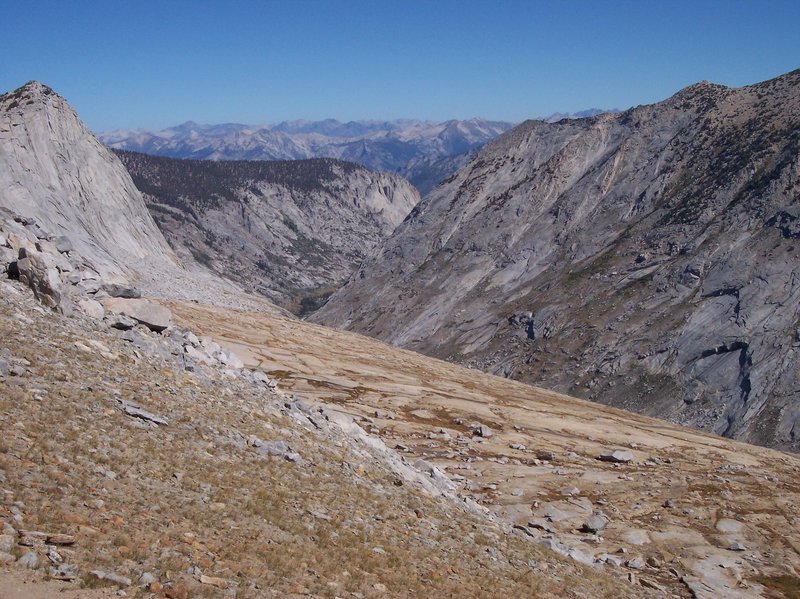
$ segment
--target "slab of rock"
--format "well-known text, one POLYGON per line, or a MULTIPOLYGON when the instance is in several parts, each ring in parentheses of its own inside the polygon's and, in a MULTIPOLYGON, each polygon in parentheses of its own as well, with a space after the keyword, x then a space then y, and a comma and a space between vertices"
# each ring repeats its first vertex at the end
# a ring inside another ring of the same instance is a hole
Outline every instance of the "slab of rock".
POLYGON ((212 586, 218 588, 223 589, 227 588, 228 584, 227 580, 217 577, 213 577, 204 575, 200 575, 199 578, 200 583, 212 586))
POLYGON ((625 532, 621 535, 622 540, 631 545, 644 545, 652 542, 650 536, 647 531, 640 529, 632 529, 625 532))
POLYGON ((122 587, 126 587, 131 586, 132 582, 130 578, 112 573, 99 570, 91 570, 89 575, 100 580, 107 580, 116 584, 122 587))
POLYGON ((145 420, 160 425, 167 425, 168 421, 164 418, 142 409, 132 404, 127 403, 123 403, 123 410, 125 414, 145 420))
POLYGON ((116 298, 106 298, 102 302, 105 309, 110 312, 127 316, 146 326, 152 330, 157 332, 161 332, 171 326, 171 312, 165 307, 157 303, 142 299, 116 298))
POLYGON ((479 436, 483 438, 488 438, 492 436, 492 430, 488 426, 481 424, 477 424, 473 429, 473 435, 479 436))
POLYGON ((631 451, 622 449, 615 449, 615 450, 602 453, 598 458, 599 460, 607 462, 618 463, 627 463, 634 460, 634 456, 631 451))
POLYGON ((77 541, 73 535, 29 530, 19 530, 18 534, 21 540, 34 540, 43 542, 52 545, 72 545, 77 541))
POLYGON ((736 520, 731 519, 727 518, 722 518, 717 521, 715 527, 719 532, 731 534, 732 533, 740 533, 744 528, 744 524, 736 520))

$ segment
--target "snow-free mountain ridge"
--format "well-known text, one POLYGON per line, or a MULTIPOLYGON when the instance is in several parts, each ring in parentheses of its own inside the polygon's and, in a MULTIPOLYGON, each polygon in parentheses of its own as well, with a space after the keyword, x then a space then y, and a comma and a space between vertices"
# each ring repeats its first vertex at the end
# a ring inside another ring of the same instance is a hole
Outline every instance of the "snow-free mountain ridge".
POLYGON ((795 450, 800 449, 800 124, 800 70, 739 90, 703 82, 686 88, 664 102, 586 119, 523 123, 486 146, 471 162, 427 196, 382 247, 312 319, 386 340, 394 344, 594 400, 658 416, 739 439, 795 450))
POLYGON ((203 161, 158 157, 137 153, 116 151, 142 193, 157 223, 178 254, 188 261, 197 259, 219 275, 296 312, 309 311, 344 283, 365 257, 404 219, 420 199, 416 189, 398 175, 370 171, 357 164, 324 158, 289 161, 203 161))

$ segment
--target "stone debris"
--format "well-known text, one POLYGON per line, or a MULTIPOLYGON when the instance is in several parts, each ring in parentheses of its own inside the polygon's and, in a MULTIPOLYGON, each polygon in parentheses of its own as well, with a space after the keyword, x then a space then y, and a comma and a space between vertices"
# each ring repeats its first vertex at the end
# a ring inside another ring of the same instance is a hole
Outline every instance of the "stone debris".
POLYGON ((101 570, 90 570, 89 575, 99 580, 106 580, 122 587, 128 587, 132 585, 132 580, 127 577, 113 573, 111 573, 101 570))
POLYGON ((133 404, 122 401, 122 409, 125 414, 148 421, 161 426, 166 426, 168 423, 167 419, 156 415, 141 408, 133 404))
POLYGON ((622 449, 615 449, 615 450, 602 453, 598 458, 599 460, 607 462, 618 463, 628 463, 634 461, 634 456, 631 451, 622 449))

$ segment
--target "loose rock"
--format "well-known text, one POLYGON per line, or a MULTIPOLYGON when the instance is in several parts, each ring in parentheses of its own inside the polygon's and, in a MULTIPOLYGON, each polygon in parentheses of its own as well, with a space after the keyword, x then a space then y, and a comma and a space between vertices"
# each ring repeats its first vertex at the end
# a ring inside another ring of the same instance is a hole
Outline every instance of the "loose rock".
POLYGON ((107 580, 116 584, 120 586, 125 587, 131 586, 132 582, 130 578, 112 573, 107 572, 99 570, 94 570, 89 572, 89 575, 100 580, 107 580))
POLYGON ((634 460, 634 456, 631 451, 622 449, 617 449, 601 454, 598 458, 598 460, 615 463, 627 463, 634 460))
POLYGON ((171 312, 165 307, 150 301, 142 299, 129 299, 128 298, 110 298, 103 300, 103 306, 107 311, 124 315, 130 317, 154 331, 160 332, 171 326, 171 312))
POLYGON ((610 521, 604 514, 596 514, 591 517, 582 525, 581 530, 584 532, 595 533, 604 530, 610 521))
POLYGON ((38 568, 39 564, 39 558, 36 552, 30 551, 20 557, 17 561, 20 566, 30 569, 34 569, 38 568))

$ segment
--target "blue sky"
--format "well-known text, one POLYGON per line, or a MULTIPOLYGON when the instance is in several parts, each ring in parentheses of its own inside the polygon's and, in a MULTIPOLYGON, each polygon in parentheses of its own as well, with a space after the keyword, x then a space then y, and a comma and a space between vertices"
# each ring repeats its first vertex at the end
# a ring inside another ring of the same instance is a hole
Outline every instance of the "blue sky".
POLYGON ((757 82, 800 67, 800 0, 722 0, 558 1, 386 0, 180 1, 176 0, 19 2, 4 0, 0 14, 0 89, 8 91, 36 78, 65 96, 93 130, 127 127, 161 128, 185 121, 267 123, 293 119, 390 119, 403 117, 437 120, 478 116, 511 121, 592 107, 619 108, 662 100, 684 86, 703 79, 734 86, 757 82))

